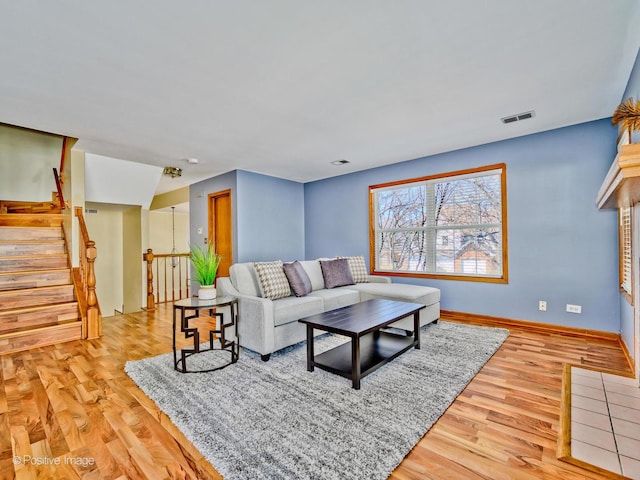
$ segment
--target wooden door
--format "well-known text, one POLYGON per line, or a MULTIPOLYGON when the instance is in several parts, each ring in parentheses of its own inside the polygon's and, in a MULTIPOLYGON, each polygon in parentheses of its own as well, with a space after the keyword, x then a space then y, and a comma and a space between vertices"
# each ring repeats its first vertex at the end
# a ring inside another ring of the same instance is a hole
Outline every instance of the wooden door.
POLYGON ((229 267, 233 264, 232 231, 232 215, 231 190, 226 190, 208 195, 208 234, 209 241, 213 242, 217 253, 221 256, 221 261, 218 270, 217 277, 227 277, 229 274, 229 267))

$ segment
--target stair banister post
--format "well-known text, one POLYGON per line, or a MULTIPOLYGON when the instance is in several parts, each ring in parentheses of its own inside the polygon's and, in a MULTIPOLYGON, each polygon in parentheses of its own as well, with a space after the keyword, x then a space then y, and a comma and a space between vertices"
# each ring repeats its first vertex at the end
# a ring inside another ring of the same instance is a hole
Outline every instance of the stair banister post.
POLYGON ((87 276, 86 280, 87 286, 87 304, 89 308, 95 307, 97 304, 97 298, 95 290, 96 281, 95 272, 95 267, 94 263, 97 256, 97 250, 95 246, 95 241, 89 240, 86 244, 86 248, 87 270, 86 274, 87 276))
POLYGON ((153 252, 151 248, 149 248, 146 253, 143 254, 143 259, 147 264, 147 310, 155 310, 155 302, 153 290, 153 276, 152 265, 154 258, 153 252))
POLYGON ((94 263, 97 257, 97 251, 94 241, 90 240, 86 242, 86 250, 87 270, 86 274, 87 296, 87 339, 98 338, 101 334, 100 330, 99 313, 97 305, 97 299, 95 287, 96 283, 95 271, 95 267, 94 263))

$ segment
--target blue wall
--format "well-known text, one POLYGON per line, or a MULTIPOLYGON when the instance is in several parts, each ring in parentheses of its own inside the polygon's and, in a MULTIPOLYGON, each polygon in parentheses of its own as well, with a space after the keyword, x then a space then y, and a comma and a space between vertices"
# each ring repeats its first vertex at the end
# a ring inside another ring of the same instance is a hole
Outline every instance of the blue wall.
POLYGON ((238 241, 237 228, 237 217, 238 213, 237 204, 236 172, 232 171, 191 185, 189 189, 190 229, 190 242, 204 245, 204 240, 208 234, 208 195, 212 193, 228 190, 232 191, 231 197, 232 203, 233 227, 233 263, 237 262, 238 241), (201 235, 196 232, 200 226, 203 232, 201 235))
MULTIPOLYGON (((634 340, 635 334, 634 309, 629 303, 624 296, 620 295, 620 300, 621 316, 620 320, 621 324, 621 336, 626 345, 628 350, 633 357, 634 355, 634 340)), ((640 100, 640 51, 639 51, 625 91, 621 99, 622 102, 631 96, 635 100, 640 100)), ((640 136, 640 132, 635 132, 632 137, 633 142, 637 141, 640 136)), ((635 253, 634 265, 638 267, 638 252, 635 253)), ((637 211, 635 217, 638 218, 637 211)))
POLYGON ((267 261, 279 259, 289 261, 304 258, 304 186, 300 183, 244 171, 237 171, 238 243, 238 262, 254 261, 267 261))
POLYGON ((208 194, 230 189, 232 193, 233 237, 233 263, 251 261, 264 261, 280 259, 286 261, 304 258, 304 186, 300 183, 244 171, 237 170, 190 185, 190 234, 191 242, 203 243, 208 227, 208 194), (197 227, 203 227, 203 234, 198 236, 197 227))
POLYGON ((400 163, 305 184, 305 252, 307 258, 338 255, 364 255, 367 259, 369 252, 368 185, 499 163, 507 164, 509 285, 396 277, 393 281, 433 286, 442 289, 442 309, 614 332, 620 331, 620 309, 618 283, 617 215, 615 211, 599 211, 595 205, 596 194, 614 157, 617 132, 608 119, 400 163), (570 314, 565 311, 566 303, 582 305, 582 314, 570 314), (538 300, 547 300, 547 312, 538 312, 538 300))

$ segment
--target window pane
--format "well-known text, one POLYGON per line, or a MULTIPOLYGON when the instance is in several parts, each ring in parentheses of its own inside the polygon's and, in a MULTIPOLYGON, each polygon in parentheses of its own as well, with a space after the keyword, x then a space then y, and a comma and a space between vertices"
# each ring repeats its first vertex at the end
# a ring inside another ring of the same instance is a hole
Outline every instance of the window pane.
POLYGON ((456 225, 469 225, 492 224, 501 223, 501 184, 499 175, 488 175, 486 176, 437 183, 435 189, 435 224, 439 226, 456 225))
POLYGON ((425 240, 426 236, 424 231, 410 231, 408 232, 384 232, 379 234, 378 249, 378 268, 383 270, 424 272, 426 263, 425 240))
POLYGON ((501 275, 501 261, 502 257, 501 240, 501 233, 499 228, 477 228, 473 229, 438 229, 436 235, 436 266, 435 273, 444 273, 488 275, 494 276, 501 275))
POLYGON ((631 238, 631 207, 620 208, 619 214, 620 222, 619 234, 620 236, 620 265, 621 289, 630 296, 632 295, 631 270, 632 264, 631 248, 632 244, 631 238))
POLYGON ((482 276, 506 280, 506 274, 503 270, 503 233, 502 224, 503 206, 502 177, 505 167, 501 165, 455 175, 442 175, 439 179, 428 178, 409 181, 403 184, 384 186, 371 190, 375 216, 372 220, 375 238, 375 270, 384 271, 462 276, 482 276))
POLYGON ((426 216, 425 185, 413 185, 415 186, 403 187, 382 191, 377 194, 378 212, 378 228, 385 229, 416 227, 420 227, 424 225, 426 216))

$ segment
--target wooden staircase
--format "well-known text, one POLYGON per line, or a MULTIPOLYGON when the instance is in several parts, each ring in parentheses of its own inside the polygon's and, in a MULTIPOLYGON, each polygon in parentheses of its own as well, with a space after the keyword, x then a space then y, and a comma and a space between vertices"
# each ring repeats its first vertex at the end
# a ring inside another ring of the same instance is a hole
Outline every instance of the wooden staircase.
POLYGON ((0 354, 14 352, 51 344, 83 338, 82 324, 63 232, 61 214, 26 214, 10 213, 0 215, 0 354))

